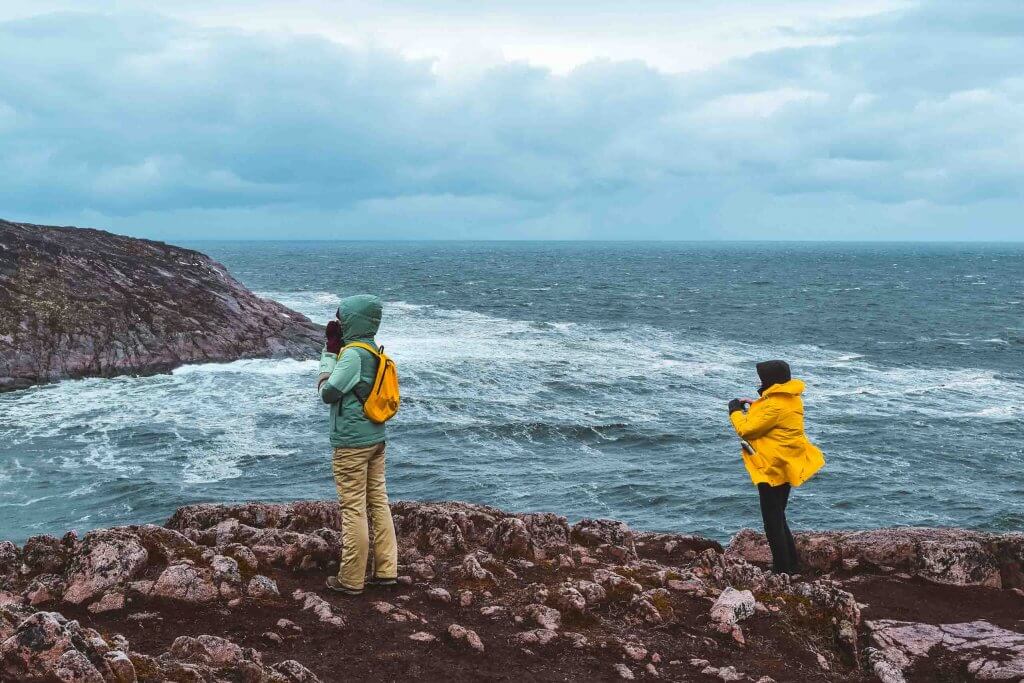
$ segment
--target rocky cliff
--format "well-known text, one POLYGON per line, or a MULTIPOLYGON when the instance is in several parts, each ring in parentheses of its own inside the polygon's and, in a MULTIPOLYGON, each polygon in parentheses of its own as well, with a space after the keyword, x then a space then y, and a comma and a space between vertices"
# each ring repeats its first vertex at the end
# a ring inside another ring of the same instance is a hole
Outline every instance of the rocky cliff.
POLYGON ((152 241, 129 238, 97 230, 29 225, 0 220, 0 392, 67 378, 160 373, 186 363, 230 360, 258 357, 310 356, 319 348, 322 333, 307 318, 276 303, 259 298, 230 276, 224 267, 199 252, 152 241))
POLYGON ((165 526, 135 526, 29 539, 23 547, 0 542, 0 678, 4 681, 379 681, 853 681, 1024 680, 1024 534, 989 535, 949 530, 883 530, 854 534, 807 534, 798 539, 812 565, 806 575, 790 578, 764 570, 764 538, 744 530, 726 550, 715 542, 689 535, 637 533, 617 521, 587 519, 573 525, 555 514, 509 514, 493 508, 457 503, 397 503, 392 506, 400 539, 400 579, 398 587, 371 589, 356 599, 329 592, 322 581, 334 569, 341 542, 336 503, 312 501, 289 504, 196 505, 180 509, 165 526))

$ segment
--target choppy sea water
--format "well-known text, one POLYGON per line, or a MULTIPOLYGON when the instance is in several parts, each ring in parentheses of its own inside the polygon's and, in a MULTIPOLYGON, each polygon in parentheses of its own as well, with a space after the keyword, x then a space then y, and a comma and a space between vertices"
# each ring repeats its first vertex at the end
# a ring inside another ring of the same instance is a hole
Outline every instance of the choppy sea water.
MULTIPOLYGON (((623 519, 638 528, 695 532, 721 539, 759 521, 756 493, 743 469, 724 406, 730 397, 754 393, 756 360, 783 357, 806 382, 807 430, 827 455, 828 467, 791 499, 791 523, 797 528, 856 528, 889 525, 953 525, 992 530, 1024 529, 1024 245, 551 244, 545 243, 211 243, 189 244, 220 260, 249 287, 323 322, 332 314, 341 294, 376 291, 387 301, 380 341, 399 363, 405 403, 389 434, 389 484, 394 499, 463 499, 508 508, 623 519)), ((145 521, 162 522, 179 505, 200 501, 283 500, 332 497, 325 408, 315 396, 315 358, 187 366, 163 376, 72 381, 0 396, 0 537, 21 541, 30 535, 145 521)))

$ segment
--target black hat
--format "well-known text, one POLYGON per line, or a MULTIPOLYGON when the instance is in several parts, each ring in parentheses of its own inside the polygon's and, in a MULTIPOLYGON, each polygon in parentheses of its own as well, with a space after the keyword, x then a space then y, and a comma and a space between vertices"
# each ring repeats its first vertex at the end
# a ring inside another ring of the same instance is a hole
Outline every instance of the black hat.
POLYGON ((762 384, 758 391, 762 393, 771 386, 787 382, 791 380, 791 373, 790 366, 785 361, 779 360, 771 360, 758 363, 756 367, 757 372, 762 384))

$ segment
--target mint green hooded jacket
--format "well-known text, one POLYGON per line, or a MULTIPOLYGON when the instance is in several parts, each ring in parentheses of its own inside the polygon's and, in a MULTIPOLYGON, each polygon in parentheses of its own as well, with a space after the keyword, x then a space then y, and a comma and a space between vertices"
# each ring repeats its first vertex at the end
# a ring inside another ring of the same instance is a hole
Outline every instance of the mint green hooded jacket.
MULTIPOLYGON (((330 374, 320 387, 321 400, 330 405, 330 444, 336 448, 352 448, 372 446, 384 442, 386 438, 385 425, 371 422, 364 414, 362 405, 352 390, 362 380, 372 385, 375 379, 378 361, 369 351, 356 348, 344 349, 340 359, 325 350, 321 353, 320 372, 330 374)), ((343 343, 362 342, 377 348, 374 338, 380 324, 382 312, 382 302, 378 297, 370 295, 356 295, 343 298, 338 309, 342 328, 343 343)))

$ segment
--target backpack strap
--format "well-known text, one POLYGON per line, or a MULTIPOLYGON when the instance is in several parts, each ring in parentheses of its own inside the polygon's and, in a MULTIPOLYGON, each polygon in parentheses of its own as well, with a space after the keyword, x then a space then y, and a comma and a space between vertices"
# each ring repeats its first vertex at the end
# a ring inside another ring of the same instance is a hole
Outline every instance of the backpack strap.
MULTIPOLYGON (((372 385, 360 379, 353 388, 352 392, 361 404, 365 404, 372 390, 372 385)), ((346 349, 351 348, 358 348, 370 352, 377 360, 379 365, 381 358, 381 351, 368 344, 361 342, 350 342, 344 346, 338 353, 339 360, 346 349)))
POLYGON ((344 351, 349 348, 359 348, 369 352, 379 359, 381 351, 369 344, 362 342, 351 342, 342 347, 342 348, 338 353, 338 360, 344 351))

